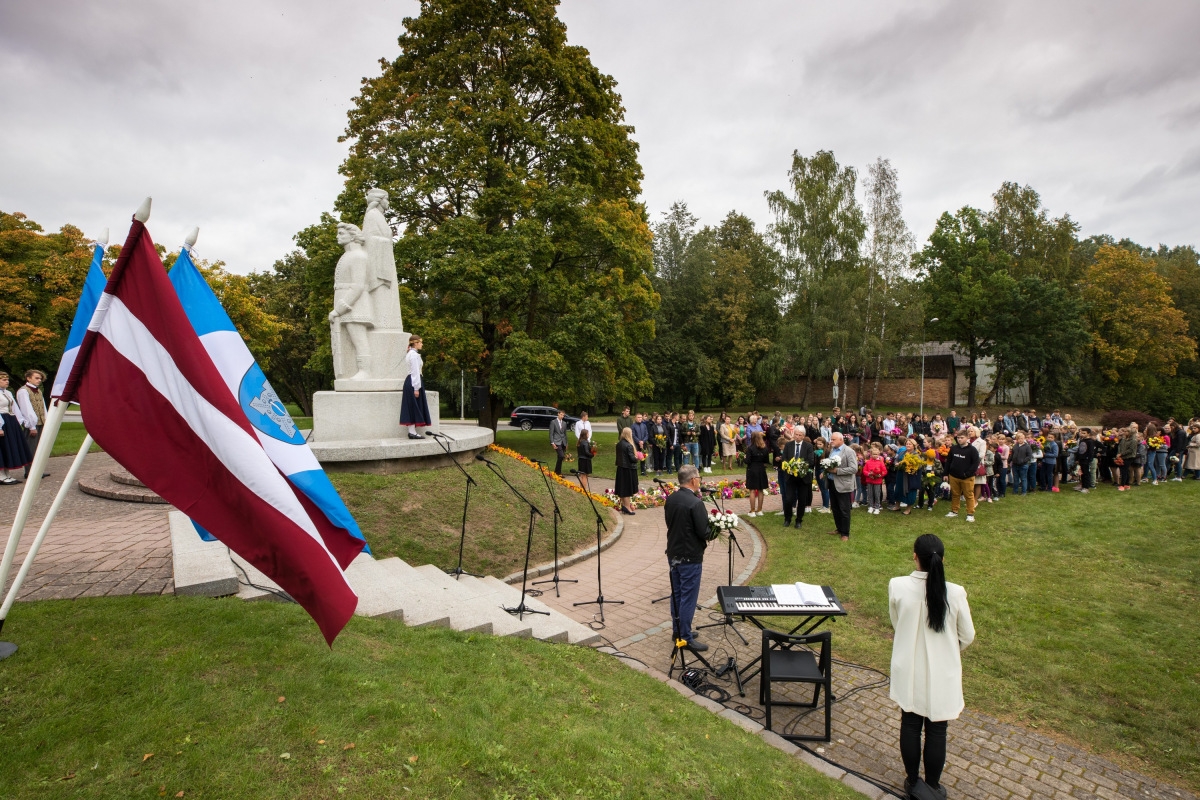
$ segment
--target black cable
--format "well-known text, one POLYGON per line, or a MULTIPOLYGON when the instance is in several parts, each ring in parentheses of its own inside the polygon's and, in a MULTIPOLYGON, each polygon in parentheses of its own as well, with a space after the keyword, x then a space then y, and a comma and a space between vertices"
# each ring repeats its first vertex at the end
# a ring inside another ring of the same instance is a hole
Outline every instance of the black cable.
POLYGON ((848 767, 814 750, 803 743, 797 742, 796 745, 806 752, 876 787, 890 795, 904 800, 906 796, 901 789, 882 782, 865 774, 848 767))
POLYGON ((251 588, 266 592, 280 598, 286 602, 293 603, 297 603, 289 594, 284 591, 258 585, 250 581, 249 576, 241 565, 233 558, 229 548, 227 545, 227 554, 229 554, 231 562, 244 579, 238 582, 251 588))

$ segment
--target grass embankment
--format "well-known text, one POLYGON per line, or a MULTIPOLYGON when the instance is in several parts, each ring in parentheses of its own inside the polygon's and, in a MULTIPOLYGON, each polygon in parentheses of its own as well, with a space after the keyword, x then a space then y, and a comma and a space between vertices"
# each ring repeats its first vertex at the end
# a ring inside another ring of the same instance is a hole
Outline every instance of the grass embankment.
POLYGON ((685 699, 675 691, 590 649, 432 629, 410 629, 396 622, 353 618, 330 652, 306 615, 295 605, 168 597, 128 597, 18 604, 5 633, 19 638, 21 650, 0 664, 0 734, 6 752, 0 762, 0 785, 6 798, 337 798, 423 797, 460 798, 703 798, 854 797, 851 792, 685 699))
MULTIPOLYGON (((359 524, 377 558, 397 556, 414 565, 432 563, 447 569, 457 564, 465 481, 458 469, 448 468, 388 475, 330 473, 330 477, 359 524)), ((502 577, 523 568, 529 516, 528 509, 484 464, 474 463, 466 469, 478 484, 471 491, 463 566, 469 571, 502 577)), ((492 456, 507 479, 545 515, 536 522, 530 566, 553 559, 553 508, 542 476, 537 470, 494 452, 492 456)), ((587 498, 563 486, 552 483, 564 519, 559 523, 559 555, 566 556, 595 540, 595 519, 587 498)), ((598 507, 611 531, 613 518, 607 509, 598 507)))
POLYGON ((966 586, 977 632, 976 643, 963 653, 966 705, 1035 728, 1055 730, 1100 750, 1132 757, 1144 769, 1200 790, 1200 631, 1198 627, 1200 543, 1195 533, 1200 507, 1200 487, 1190 481, 1120 493, 1106 486, 1086 496, 1073 493, 1015 497, 981 508, 974 525, 944 517, 948 503, 939 503, 934 512, 914 511, 910 517, 887 513, 876 518, 855 510, 850 545, 813 532, 832 526, 806 524, 802 532, 780 530, 770 517, 763 528, 768 542, 768 559, 755 584, 801 580, 832 585, 852 614, 833 628, 839 656, 887 670, 890 663, 891 633, 887 602, 888 580, 912 571, 912 544, 917 535, 932 531, 945 541, 947 579, 966 586))

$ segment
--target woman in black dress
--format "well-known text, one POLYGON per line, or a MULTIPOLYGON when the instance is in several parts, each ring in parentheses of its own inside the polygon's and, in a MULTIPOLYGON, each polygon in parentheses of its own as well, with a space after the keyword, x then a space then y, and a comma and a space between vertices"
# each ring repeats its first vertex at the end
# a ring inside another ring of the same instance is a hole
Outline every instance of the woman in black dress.
POLYGON ((762 431, 753 433, 746 450, 746 476, 745 483, 750 492, 750 511, 748 516, 762 516, 762 510, 765 492, 769 486, 767 471, 767 465, 771 458, 771 451, 766 445, 765 438, 762 431))
POLYGON ((712 461, 717 442, 717 433, 711 414, 704 418, 703 423, 700 427, 699 442, 702 469, 704 473, 712 473, 712 461))
POLYGON ((638 492, 638 464, 631 428, 627 427, 621 431, 616 447, 616 472, 615 491, 621 502, 621 514, 634 515, 631 497, 638 492))
POLYGON ((582 429, 579 435, 577 447, 578 467, 577 471, 581 485, 586 491, 590 491, 590 474, 592 474, 592 460, 595 454, 594 448, 590 438, 590 432, 586 429, 582 429))

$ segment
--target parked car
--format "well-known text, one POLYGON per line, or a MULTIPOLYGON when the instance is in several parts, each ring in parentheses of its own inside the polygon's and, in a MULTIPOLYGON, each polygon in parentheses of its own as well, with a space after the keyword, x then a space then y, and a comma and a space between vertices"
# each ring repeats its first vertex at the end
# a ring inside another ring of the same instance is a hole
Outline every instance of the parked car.
MULTIPOLYGON (((535 429, 548 429, 551 423, 557 416, 559 409, 547 406, 519 406, 511 413, 509 425, 513 427, 519 427, 526 432, 535 429)), ((568 414, 563 417, 570 431, 580 418, 568 414)))

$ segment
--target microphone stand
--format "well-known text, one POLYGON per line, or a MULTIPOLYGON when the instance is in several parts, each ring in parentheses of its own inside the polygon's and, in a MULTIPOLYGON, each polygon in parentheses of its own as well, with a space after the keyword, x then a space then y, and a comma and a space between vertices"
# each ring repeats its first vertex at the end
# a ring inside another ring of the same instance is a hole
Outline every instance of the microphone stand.
MULTIPOLYGON (((731 528, 728 532, 728 552, 727 556, 728 574, 728 585, 733 586, 733 549, 736 547, 739 554, 744 558, 744 553, 736 539, 735 530, 731 528)), ((729 626, 743 643, 748 646, 748 642, 735 626, 731 615, 723 614, 723 621, 697 626, 695 630, 699 630, 712 627, 729 626)), ((712 499, 715 507, 723 514, 724 509, 720 501, 720 495, 719 490, 712 493, 712 499)))
MULTIPOLYGON (((596 601, 575 602, 574 606, 595 604, 599 606, 600 616, 600 622, 604 624, 604 604, 624 604, 624 601, 607 600, 603 597, 601 578, 601 531, 608 529, 595 504, 590 492, 585 489, 585 495, 590 503, 596 520, 597 562, 597 575, 598 595, 596 601)), ((581 487, 584 488, 577 469, 572 471, 581 487)))
POLYGON ((523 619, 524 613, 549 615, 549 611, 541 611, 533 609, 527 607, 526 602, 528 569, 532 540, 536 517, 544 516, 537 507, 520 493, 503 475, 492 461, 486 459, 480 454, 477 459, 482 460, 495 475, 522 501, 529 506, 529 518, 527 540, 522 586, 521 601, 518 606, 511 608, 503 608, 506 612, 517 615, 519 619, 523 619))
POLYGON ((429 436, 435 439, 445 452, 452 462, 459 470, 466 480, 464 502, 461 525, 459 550, 457 567, 444 571, 448 574, 452 575, 458 580, 462 574, 477 578, 483 576, 465 571, 462 566, 465 540, 465 535, 468 507, 471 488, 476 482, 465 469, 453 456, 449 445, 442 440, 446 438, 453 438, 443 434, 430 432, 429 436))
MULTIPOLYGON (((575 579, 562 579, 559 575, 558 543, 559 537, 559 521, 563 518, 545 468, 539 462, 535 461, 538 465, 551 498, 554 509, 553 514, 553 578, 533 582, 534 586, 545 583, 554 583, 556 597, 560 597, 559 582, 579 582, 575 579)), ((572 470, 572 474, 578 474, 577 470, 572 470)))
MULTIPOLYGON (((669 593, 670 594, 651 600, 651 605, 673 598, 673 594, 669 593)), ((657 477, 653 479, 656 484, 658 484, 664 488, 664 493, 666 493, 666 487, 669 485, 668 482, 662 480, 657 477)))

